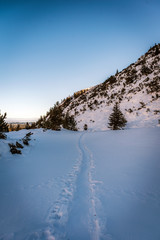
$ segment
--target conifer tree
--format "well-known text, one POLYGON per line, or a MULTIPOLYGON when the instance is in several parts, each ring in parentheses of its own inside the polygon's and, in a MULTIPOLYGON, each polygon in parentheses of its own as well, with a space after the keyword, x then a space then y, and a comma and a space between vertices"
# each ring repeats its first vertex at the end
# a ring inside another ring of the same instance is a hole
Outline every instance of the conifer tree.
POLYGON ((119 130, 124 128, 122 127, 126 127, 125 126, 127 122, 127 121, 124 116, 119 107, 118 103, 116 103, 113 108, 113 112, 110 114, 109 119, 108 127, 113 130, 119 130))
POLYGON ((44 126, 44 117, 43 116, 39 116, 41 117, 37 120, 36 125, 36 127, 41 128, 45 127, 44 126))
POLYGON ((27 122, 25 126, 25 129, 30 129, 30 126, 28 122, 27 122))
POLYGON ((73 115, 71 115, 70 117, 69 112, 67 112, 64 118, 63 123, 63 128, 74 131, 77 131, 76 124, 76 122, 73 115))
POLYGON ((39 120, 36 123, 36 127, 40 127, 48 129, 56 130, 57 131, 61 130, 62 125, 63 127, 64 128, 70 130, 77 131, 76 124, 76 122, 73 115, 71 117, 68 112, 65 115, 63 112, 63 108, 64 106, 58 102, 57 101, 53 108, 49 108, 51 109, 46 113, 46 116, 41 116, 39 120))
MULTIPOLYGON (((19 131, 20 129, 20 124, 17 124, 16 129, 16 131, 19 131)), ((26 127, 26 129, 27 129, 27 128, 26 127)))
POLYGON ((34 122, 32 122, 30 127, 31 129, 35 129, 36 127, 36 123, 34 122))
POLYGON ((58 103, 60 102, 56 102, 56 103, 53 108, 50 108, 49 112, 47 112, 46 116, 41 116, 39 120, 37 121, 35 126, 39 128, 43 128, 55 130, 61 130, 61 126, 63 123, 63 117, 62 108, 60 104, 58 103))
POLYGON ((62 109, 60 105, 59 106, 59 102, 57 102, 54 106, 54 107, 50 109, 49 117, 45 124, 47 125, 44 127, 54 130, 61 130, 61 126, 63 123, 63 118, 62 109))
POLYGON ((5 112, 4 115, 0 114, 0 132, 8 132, 9 131, 8 126, 8 125, 5 121, 5 119, 7 115, 5 112))

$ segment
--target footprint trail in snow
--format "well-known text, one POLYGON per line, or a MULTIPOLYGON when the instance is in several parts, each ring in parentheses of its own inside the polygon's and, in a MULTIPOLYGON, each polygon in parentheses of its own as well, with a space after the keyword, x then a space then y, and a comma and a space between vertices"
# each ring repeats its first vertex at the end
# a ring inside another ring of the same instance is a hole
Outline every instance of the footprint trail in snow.
POLYGON ((99 224, 96 212, 95 201, 95 192, 94 188, 96 181, 92 181, 92 172, 94 168, 92 156, 87 148, 83 142, 84 134, 81 134, 79 139, 78 146, 80 156, 78 160, 71 173, 69 174, 68 179, 65 184, 65 187, 60 194, 59 199, 54 205, 48 218, 48 222, 51 224, 47 231, 53 239, 70 239, 70 240, 74 239, 79 240, 83 239, 92 240, 98 240, 100 232, 99 224))

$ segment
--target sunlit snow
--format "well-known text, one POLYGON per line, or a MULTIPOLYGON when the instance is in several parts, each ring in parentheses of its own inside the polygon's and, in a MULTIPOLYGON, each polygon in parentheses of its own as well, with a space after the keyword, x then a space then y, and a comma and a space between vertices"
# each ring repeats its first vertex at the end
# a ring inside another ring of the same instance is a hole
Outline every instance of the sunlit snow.
POLYGON ((160 162, 160 150, 159 146, 160 138, 160 129, 157 128, 143 129, 134 129, 117 131, 81 132, 73 132, 63 130, 59 132, 49 130, 44 133, 42 129, 36 130, 32 130, 33 134, 31 137, 30 145, 22 149, 22 155, 12 155, 9 151, 8 142, 13 143, 25 136, 27 130, 23 130, 16 132, 11 132, 7 134, 7 140, 0 140, 0 240, 38 240, 42 239, 49 240, 109 240, 127 240, 131 239, 138 240, 159 240, 160 238, 160 162))

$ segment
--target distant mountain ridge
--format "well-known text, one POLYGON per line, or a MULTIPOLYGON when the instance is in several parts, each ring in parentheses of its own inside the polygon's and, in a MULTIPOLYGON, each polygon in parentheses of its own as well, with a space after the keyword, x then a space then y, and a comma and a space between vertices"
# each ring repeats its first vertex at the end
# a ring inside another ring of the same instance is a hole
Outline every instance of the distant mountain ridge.
POLYGON ((22 123, 31 122, 29 123, 34 122, 38 119, 36 118, 8 118, 7 117, 6 122, 11 123, 22 123))
MULTIPOLYGON (((61 108, 63 114, 69 113, 70 116, 73 115, 77 123, 78 130, 83 130, 84 124, 87 124, 89 129, 100 130, 108 130, 108 118, 116 101, 120 104, 120 108, 128 121, 127 127, 131 128, 138 127, 149 127, 158 125, 160 117, 160 44, 157 44, 137 60, 137 61, 113 76, 110 77, 102 83, 88 89, 81 90, 63 100, 59 105, 61 108)), ((44 117, 45 121, 50 116, 50 112, 44 117)))

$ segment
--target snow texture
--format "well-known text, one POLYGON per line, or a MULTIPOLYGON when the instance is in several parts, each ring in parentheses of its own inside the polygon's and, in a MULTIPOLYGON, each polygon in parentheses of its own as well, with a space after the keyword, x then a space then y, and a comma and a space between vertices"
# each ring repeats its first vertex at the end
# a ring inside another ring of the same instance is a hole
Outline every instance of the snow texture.
POLYGON ((32 130, 33 134, 31 137, 30 145, 22 149, 22 155, 12 155, 9 151, 8 142, 15 142, 23 138, 28 131, 24 130, 16 132, 7 133, 7 140, 0 140, 0 240, 65 240, 127 240, 131 239, 160 240, 160 188, 159 184, 160 180, 160 150, 159 146, 160 138, 160 129, 156 127, 148 129, 133 129, 121 131, 78 132, 64 131, 56 132, 54 131, 32 130))
POLYGON ((144 55, 139 58, 136 62, 112 77, 111 78, 116 80, 112 82, 110 78, 103 83, 90 88, 82 90, 76 93, 62 102, 62 106, 65 106, 64 110, 65 114, 69 110, 70 115, 74 115, 77 123, 78 130, 83 130, 85 124, 87 124, 90 130, 108 130, 108 118, 112 111, 115 102, 118 102, 120 104, 120 108, 125 116, 128 122, 126 128, 132 128, 153 127, 159 125, 160 113, 160 44, 152 48, 144 55), (156 49, 159 49, 159 53, 155 55, 156 49))

